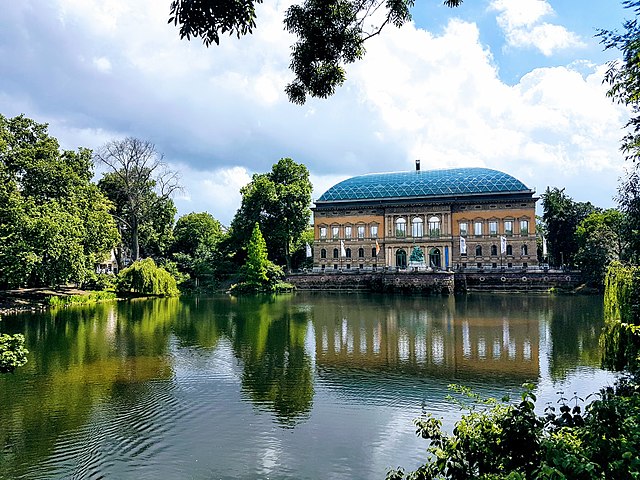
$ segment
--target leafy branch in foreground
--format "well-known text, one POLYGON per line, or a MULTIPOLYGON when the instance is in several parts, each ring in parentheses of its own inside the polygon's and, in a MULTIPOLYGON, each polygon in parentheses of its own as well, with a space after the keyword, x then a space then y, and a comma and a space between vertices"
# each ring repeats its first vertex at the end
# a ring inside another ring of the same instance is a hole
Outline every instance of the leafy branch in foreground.
MULTIPOLYGON (((297 40, 292 47, 290 68, 296 77, 285 89, 291 103, 304 104, 308 96, 323 98, 333 95, 335 89, 343 84, 346 78, 344 66, 362 58, 365 53, 364 42, 380 34, 387 25, 400 27, 412 19, 410 9, 414 6, 415 0, 304 0, 289 7, 285 13, 284 24, 286 30, 297 36, 297 40)), ((225 34, 234 35, 238 38, 252 33, 257 24, 256 6, 264 0, 175 0, 171 2, 169 23, 179 26, 180 38, 201 38, 206 46, 220 43, 220 36, 225 34)), ((463 0, 445 0, 443 4, 450 8, 459 6, 463 0)))
POLYGON ((588 405, 583 416, 576 396, 570 400, 561 396, 558 415, 554 407, 548 407, 544 416, 538 416, 535 412, 536 397, 533 392, 534 384, 525 384, 520 402, 513 404, 493 399, 484 400, 464 389, 457 392, 470 397, 473 401, 467 412, 456 425, 451 435, 442 432, 442 422, 428 414, 415 421, 417 435, 430 441, 427 462, 411 473, 399 468, 388 472, 386 480, 464 480, 472 478, 488 480, 579 479, 590 480, 610 478, 623 479, 640 478, 640 425, 637 420, 640 415, 640 389, 637 383, 622 379, 616 386, 602 389, 595 401, 588 405), (485 409, 474 409, 485 404, 485 409))

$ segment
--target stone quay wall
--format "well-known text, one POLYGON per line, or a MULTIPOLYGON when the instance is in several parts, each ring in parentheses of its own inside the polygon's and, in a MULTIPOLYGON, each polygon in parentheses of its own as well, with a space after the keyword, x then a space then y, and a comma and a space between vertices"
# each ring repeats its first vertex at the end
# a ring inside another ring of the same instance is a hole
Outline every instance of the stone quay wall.
POLYGON ((285 281, 294 284, 299 291, 358 291, 415 293, 448 295, 456 292, 479 291, 531 291, 546 292, 552 289, 571 291, 577 288, 582 282, 581 274, 577 272, 511 271, 483 272, 413 272, 399 271, 315 273, 298 273, 288 275, 285 281))

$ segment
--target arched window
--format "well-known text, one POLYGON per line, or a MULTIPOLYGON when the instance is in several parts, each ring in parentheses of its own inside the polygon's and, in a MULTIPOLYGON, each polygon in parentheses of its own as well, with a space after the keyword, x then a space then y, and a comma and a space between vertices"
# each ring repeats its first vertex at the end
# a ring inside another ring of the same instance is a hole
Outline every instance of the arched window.
POLYGON ((406 235, 406 220, 403 218, 398 218, 396 221, 396 237, 405 237, 406 235))
POLYGON ((407 255, 405 251, 406 250, 400 249, 396 252, 396 266, 403 269, 407 267, 407 255))
POLYGON ((491 248, 491 256, 497 256, 497 245, 492 245, 491 248))
POLYGON ((436 238, 440 236, 440 220, 437 216, 433 216, 429 218, 429 236, 432 238, 436 238))
POLYGON ((350 258, 352 257, 351 250, 352 249, 348 248, 346 250, 346 258, 350 258))
POLYGON ((525 243, 521 248, 521 255, 523 256, 527 256, 528 254, 528 247, 525 243))
POLYGON ((321 249, 321 258, 326 259, 327 257, 327 253, 326 249, 321 249))
POLYGON ((336 248, 334 248, 333 253, 333 258, 338 258, 339 256, 339 250, 336 248))
POLYGON ((423 222, 422 218, 418 217, 415 217, 412 221, 412 237, 414 237, 419 238, 423 236, 423 222))
POLYGON ((360 258, 364 258, 365 254, 364 252, 364 248, 359 248, 358 253, 358 257, 360 258))
POLYGON ((478 245, 477 244, 475 251, 475 255, 478 256, 482 256, 482 246, 478 245))
POLYGON ((508 255, 512 256, 513 254, 513 250, 512 245, 508 244, 506 248, 506 255, 508 255))

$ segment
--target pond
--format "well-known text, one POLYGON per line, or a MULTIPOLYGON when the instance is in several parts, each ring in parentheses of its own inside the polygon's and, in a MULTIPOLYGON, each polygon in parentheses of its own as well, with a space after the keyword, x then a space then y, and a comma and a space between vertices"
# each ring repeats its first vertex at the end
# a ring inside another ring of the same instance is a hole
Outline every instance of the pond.
POLYGON ((6 317, 0 322, 0 333, 24 333, 30 351, 28 364, 13 374, 0 376, 0 479, 102 478, 129 479, 383 479, 389 467, 415 468, 423 461, 427 444, 415 436, 412 420, 425 411, 441 417, 449 430, 460 415, 460 408, 446 399, 449 383, 465 384, 484 396, 519 395, 523 382, 535 383, 539 409, 561 397, 583 397, 614 381, 614 375, 600 369, 599 335, 602 324, 602 298, 585 296, 473 295, 458 297, 432 297, 355 294, 300 293, 276 297, 254 298, 217 297, 143 300, 78 307, 6 317))

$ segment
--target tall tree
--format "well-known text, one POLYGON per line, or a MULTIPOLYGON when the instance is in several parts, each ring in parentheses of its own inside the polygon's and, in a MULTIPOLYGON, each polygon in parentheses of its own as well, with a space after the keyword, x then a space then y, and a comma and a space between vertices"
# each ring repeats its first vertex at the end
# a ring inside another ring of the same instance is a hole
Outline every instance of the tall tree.
POLYGON ((621 210, 626 215, 625 236, 629 244, 629 258, 636 262, 640 262, 640 61, 640 25, 637 18, 640 13, 640 1, 623 1, 624 6, 634 12, 636 18, 624 22, 622 32, 605 30, 600 30, 598 34, 605 49, 618 49, 622 54, 622 59, 610 63, 604 81, 609 85, 608 96, 614 101, 628 107, 631 113, 630 118, 625 127, 626 132, 621 142, 621 150, 630 165, 627 169, 619 187, 617 199, 621 210))
POLYGON ((573 265, 575 255, 578 249, 578 245, 576 237, 576 228, 580 222, 596 209, 590 202, 576 202, 561 189, 547 187, 545 193, 541 195, 543 202, 543 220, 545 224, 547 235, 548 252, 552 263, 556 265, 573 265))
POLYGON ((283 158, 273 165, 272 171, 264 174, 254 174, 250 183, 241 189, 242 203, 231 224, 232 236, 237 246, 244 247, 257 221, 264 236, 270 256, 274 262, 284 261, 289 269, 291 268, 291 254, 293 245, 309 226, 312 185, 309 180, 309 172, 305 165, 295 163, 291 158, 283 158))
MULTIPOLYGON (((141 241, 143 237, 149 241, 142 244, 147 249, 146 254, 156 254, 168 244, 166 237, 173 225, 173 219, 176 211, 171 196, 180 189, 178 172, 171 170, 151 142, 130 137, 120 140, 109 141, 94 156, 95 161, 109 169, 98 185, 116 205, 116 219, 132 261, 139 259, 141 251, 141 241)), ((122 269, 122 251, 117 261, 122 269)))
POLYGON ((7 119, 0 114, 0 217, 0 287, 55 285, 70 282, 82 283, 93 269, 120 239, 110 212, 112 205, 91 181, 92 175, 91 151, 84 149, 73 151, 61 151, 57 140, 48 134, 47 127, 23 116, 7 119))
MULTIPOLYGON (((297 40, 291 48, 291 69, 296 78, 285 88, 291 103, 303 104, 308 96, 326 98, 334 93, 336 88, 342 85, 346 78, 345 66, 362 58, 365 53, 364 42, 380 34, 387 25, 399 27, 411 20, 410 11, 416 0, 301 0, 288 8, 285 14, 284 25, 287 31, 297 36, 297 40)), ((172 0, 169 22, 179 26, 180 38, 200 37, 205 45, 219 44, 221 35, 227 34, 239 37, 252 33, 256 25, 256 6, 264 0, 172 0)), ((444 4, 450 7, 459 6, 463 0, 445 0, 444 4)))
POLYGON ((579 223, 576 230, 576 239, 578 247, 575 257, 576 263, 589 282, 596 286, 603 288, 605 275, 607 266, 613 261, 623 259, 626 248, 623 232, 625 221, 624 215, 614 208, 602 211, 594 211, 579 223))

